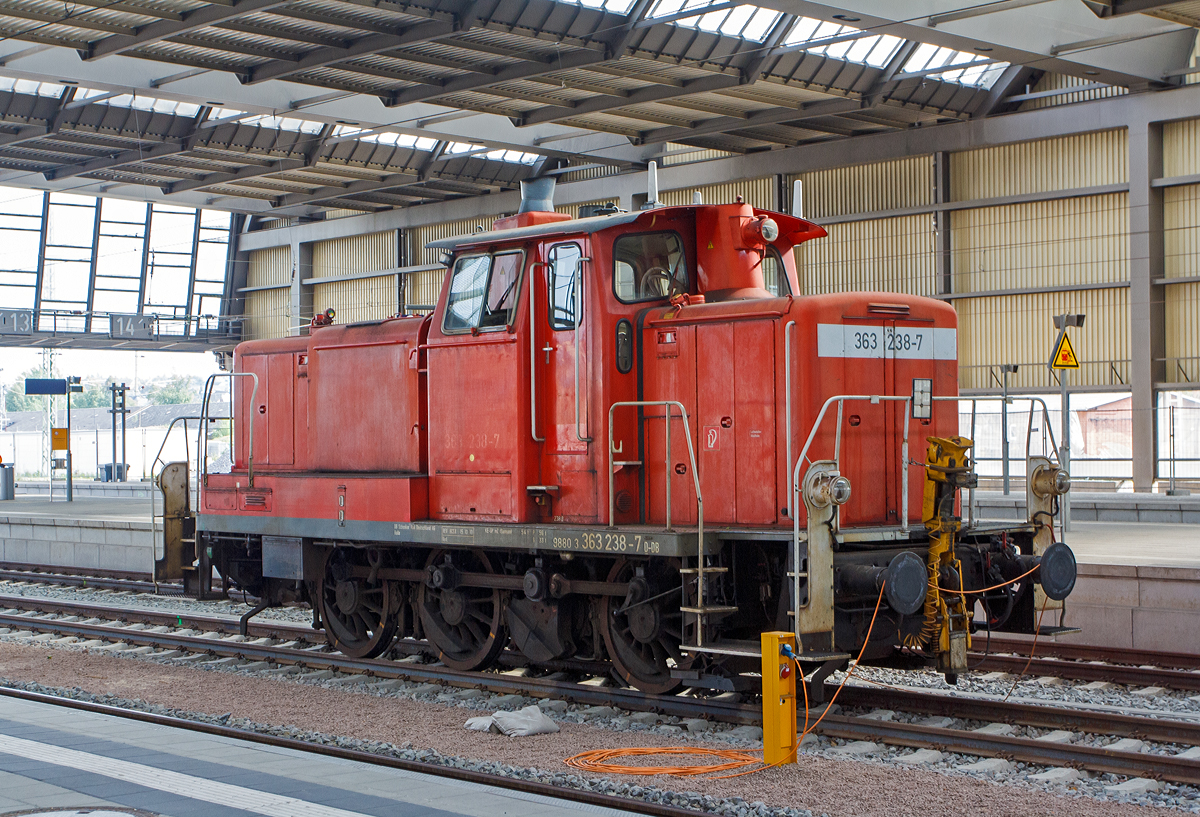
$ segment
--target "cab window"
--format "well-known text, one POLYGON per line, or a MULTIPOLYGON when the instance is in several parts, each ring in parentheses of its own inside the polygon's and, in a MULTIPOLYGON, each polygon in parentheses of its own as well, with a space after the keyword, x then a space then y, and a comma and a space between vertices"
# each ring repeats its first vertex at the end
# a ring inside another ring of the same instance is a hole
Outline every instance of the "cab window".
POLYGON ((523 254, 518 251, 491 255, 472 255, 458 258, 453 268, 447 307, 443 323, 443 332, 451 333, 508 326, 514 316, 523 254))
POLYGON ((682 239, 676 232, 656 232, 622 236, 615 241, 613 247, 614 269, 614 290, 619 300, 626 303, 645 301, 662 300, 688 291, 688 276, 682 239))
POLYGON ((774 247, 768 246, 762 260, 762 269, 765 289, 773 295, 778 296, 785 296, 791 294, 785 266, 778 252, 774 247))
POLYGON ((582 258, 582 252, 579 245, 572 243, 555 245, 549 253, 549 318, 552 327, 557 330, 570 330, 575 328, 577 319, 576 290, 575 284, 582 258))

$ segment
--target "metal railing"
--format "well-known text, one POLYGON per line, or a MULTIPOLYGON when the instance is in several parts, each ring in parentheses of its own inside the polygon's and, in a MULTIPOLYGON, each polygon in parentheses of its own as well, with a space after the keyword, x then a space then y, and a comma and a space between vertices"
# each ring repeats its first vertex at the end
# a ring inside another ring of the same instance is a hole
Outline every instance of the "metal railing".
MULTIPOLYGON (((229 378, 230 408, 231 419, 235 412, 235 377, 249 377, 253 379, 252 393, 249 403, 248 419, 246 420, 247 438, 248 487, 254 488, 253 442, 254 428, 254 408, 259 384, 257 374, 252 372, 221 372, 209 376, 206 381, 201 405, 200 428, 198 443, 199 476, 197 490, 197 509, 199 505, 199 489, 207 486, 208 466, 208 429, 211 399, 216 381, 222 378, 229 378)), ((236 463, 236 436, 231 428, 231 448, 235 453, 231 458, 236 463)))
MULTIPOLYGON (((614 444, 613 416, 616 408, 631 407, 640 408, 658 406, 665 407, 665 491, 666 531, 673 531, 671 478, 672 470, 671 420, 673 408, 678 408, 683 424, 689 457, 690 467, 696 494, 698 558, 697 565, 698 589, 697 599, 699 608, 704 608, 704 566, 705 552, 703 499, 696 458, 686 410, 680 401, 622 401, 611 404, 608 415, 608 473, 609 527, 615 527, 614 465, 644 465, 643 461, 614 461, 614 454, 623 453, 623 440, 619 447, 614 444)), ((641 422, 656 418, 641 418, 641 422)))

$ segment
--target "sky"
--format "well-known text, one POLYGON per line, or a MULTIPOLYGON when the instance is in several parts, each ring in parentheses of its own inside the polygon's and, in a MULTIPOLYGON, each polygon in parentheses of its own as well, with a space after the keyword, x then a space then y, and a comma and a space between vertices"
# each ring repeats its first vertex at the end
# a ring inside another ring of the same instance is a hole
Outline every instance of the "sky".
MULTIPOLYGON (((63 377, 77 375, 85 379, 113 377, 129 384, 148 382, 160 377, 181 375, 205 377, 220 370, 212 352, 191 353, 150 351, 139 352, 111 350, 62 350, 54 353, 55 376, 63 377)), ((42 354, 41 350, 7 347, 0 347, 0 382, 10 387, 30 367, 42 367, 42 354)), ((17 384, 22 390, 24 384, 17 384)))

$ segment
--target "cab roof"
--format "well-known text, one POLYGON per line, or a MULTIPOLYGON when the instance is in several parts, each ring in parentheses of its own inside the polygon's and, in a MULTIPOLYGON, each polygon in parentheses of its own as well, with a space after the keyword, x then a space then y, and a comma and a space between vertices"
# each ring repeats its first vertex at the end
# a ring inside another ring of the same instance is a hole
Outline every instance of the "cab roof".
MULTIPOLYGON (((533 238, 597 233, 612 227, 634 224, 648 227, 655 217, 680 215, 686 212, 719 205, 681 205, 561 221, 524 227, 488 231, 445 238, 428 243, 426 247, 456 251, 460 249, 518 242, 533 238)), ((755 215, 770 216, 780 227, 780 238, 794 244, 827 235, 825 229, 810 221, 785 214, 753 208, 755 215)))

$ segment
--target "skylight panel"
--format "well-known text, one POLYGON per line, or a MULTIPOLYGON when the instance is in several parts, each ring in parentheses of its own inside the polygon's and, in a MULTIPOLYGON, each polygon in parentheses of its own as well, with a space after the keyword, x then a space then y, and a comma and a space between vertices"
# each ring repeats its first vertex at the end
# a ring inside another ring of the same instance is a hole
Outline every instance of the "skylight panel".
POLYGON ((318 134, 324 126, 321 122, 285 117, 281 117, 266 115, 259 115, 240 120, 245 124, 256 125, 260 127, 281 130, 311 134, 318 134))
POLYGON ((589 8, 598 9, 619 14, 626 14, 633 5, 634 0, 578 0, 578 5, 589 8))
POLYGON ((499 150, 493 150, 484 154, 486 158, 497 161, 530 165, 535 163, 541 158, 537 155, 514 150, 503 149, 499 150))
POLYGON ((48 97, 56 97, 61 96, 65 86, 57 84, 5 77, 0 77, 0 91, 10 91, 16 93, 27 94, 48 97))
POLYGON ((884 67, 895 54, 904 40, 890 35, 873 35, 851 26, 803 17, 796 21, 784 42, 785 46, 808 46, 801 49, 814 54, 880 68, 884 67))
POLYGON ((977 54, 928 44, 921 44, 902 68, 902 72, 919 72, 946 67, 951 70, 927 74, 932 78, 972 87, 990 88, 1004 69, 1008 67, 1008 63, 992 61, 985 57, 977 54))
POLYGON ((94 103, 115 107, 159 113, 174 114, 186 117, 195 116, 201 107, 192 103, 179 102, 148 96, 123 94, 107 98, 97 98, 94 103))
POLYGON ((647 15, 650 22, 658 18, 673 18, 666 21, 676 25, 761 42, 781 15, 779 12, 749 4, 729 8, 717 0, 659 0, 647 15), (703 10, 718 3, 722 8, 707 13, 703 10), (694 11, 694 15, 687 14, 694 11))

